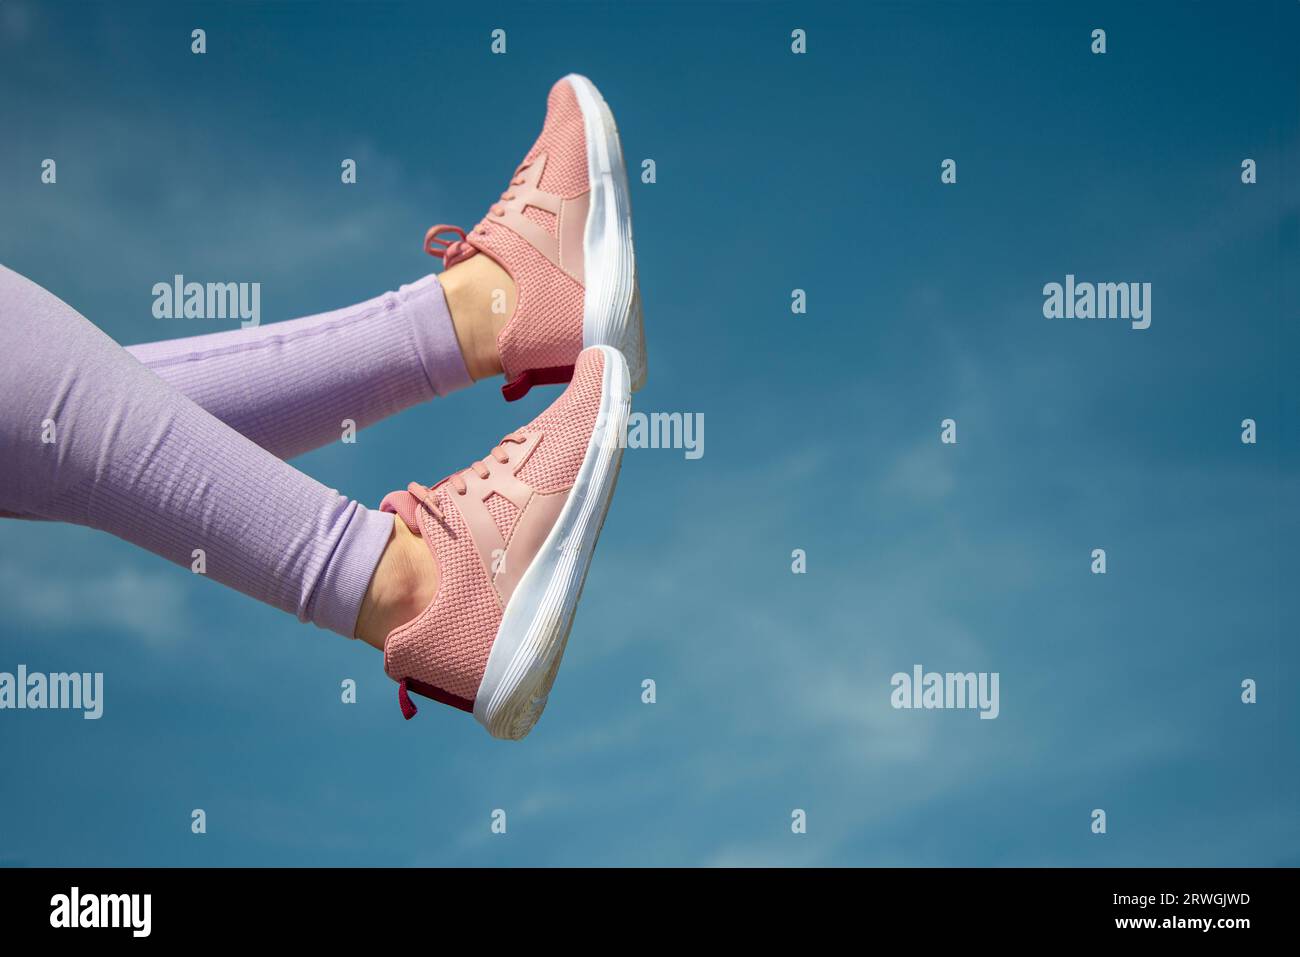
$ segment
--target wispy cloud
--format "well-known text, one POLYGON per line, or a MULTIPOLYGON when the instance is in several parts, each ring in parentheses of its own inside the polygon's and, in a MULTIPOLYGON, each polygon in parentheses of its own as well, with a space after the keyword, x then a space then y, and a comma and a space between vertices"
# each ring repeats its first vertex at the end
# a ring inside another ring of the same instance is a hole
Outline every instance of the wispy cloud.
POLYGON ((184 624, 188 617, 186 590, 179 576, 185 573, 181 568, 147 573, 113 556, 119 546, 103 548, 90 541, 96 534, 86 529, 55 537, 61 548, 43 548, 35 545, 37 536, 24 536, 27 541, 19 559, 17 549, 0 558, 0 593, 5 596, 6 613, 14 624, 40 632, 79 629, 95 632, 107 629, 163 647, 187 632, 184 624), (70 556, 71 548, 82 550, 70 556), (86 555, 86 546, 94 555, 86 555))

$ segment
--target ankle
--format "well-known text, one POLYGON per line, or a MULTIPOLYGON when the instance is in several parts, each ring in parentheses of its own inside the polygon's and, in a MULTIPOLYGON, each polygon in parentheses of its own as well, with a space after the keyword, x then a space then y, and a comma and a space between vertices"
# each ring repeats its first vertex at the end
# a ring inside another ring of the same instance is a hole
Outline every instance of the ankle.
POLYGON ((358 618, 355 637, 381 650, 389 633, 394 629, 418 616, 435 597, 438 585, 438 568, 422 538, 412 533, 401 519, 395 516, 393 533, 370 582, 358 618))
POLYGON ((479 380, 503 373, 496 339, 514 312, 517 294, 514 282, 501 266, 488 256, 480 253, 446 270, 439 276, 466 367, 472 379, 479 380))

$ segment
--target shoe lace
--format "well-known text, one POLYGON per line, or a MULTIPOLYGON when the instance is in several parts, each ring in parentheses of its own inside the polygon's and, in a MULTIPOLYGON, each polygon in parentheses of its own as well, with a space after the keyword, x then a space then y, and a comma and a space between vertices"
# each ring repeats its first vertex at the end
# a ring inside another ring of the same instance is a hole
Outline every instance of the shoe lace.
MULTIPOLYGON (((430 487, 414 482, 408 483, 407 490, 439 523, 446 524, 446 517, 437 504, 434 492, 443 484, 449 484, 454 492, 459 495, 465 495, 468 489, 461 475, 472 470, 481 478, 486 479, 491 475, 485 459, 473 462, 468 468, 454 473, 442 482, 430 487)), ((506 443, 521 444, 527 441, 527 437, 520 430, 504 436, 488 455, 501 464, 509 464, 509 453, 504 447, 506 443)))
MULTIPOLYGON (((474 255, 478 251, 469 240, 469 236, 487 236, 486 227, 481 223, 467 235, 461 227, 449 224, 437 224, 428 229, 424 242, 424 248, 427 253, 442 260, 446 269, 474 255), (455 233, 456 239, 443 238, 442 233, 455 233)), ((499 201, 489 206, 489 214, 500 218, 506 215, 505 203, 515 198, 512 189, 508 188, 501 195, 499 201)), ((510 188, 524 183, 523 173, 528 166, 521 164, 516 170, 510 181, 510 188)))
POLYGON ((466 232, 459 227, 447 224, 438 224, 428 229, 424 242, 424 248, 427 253, 442 260, 444 264, 444 270, 473 255, 478 251, 468 242, 466 232), (440 233, 451 232, 458 236, 454 240, 441 237, 440 233))

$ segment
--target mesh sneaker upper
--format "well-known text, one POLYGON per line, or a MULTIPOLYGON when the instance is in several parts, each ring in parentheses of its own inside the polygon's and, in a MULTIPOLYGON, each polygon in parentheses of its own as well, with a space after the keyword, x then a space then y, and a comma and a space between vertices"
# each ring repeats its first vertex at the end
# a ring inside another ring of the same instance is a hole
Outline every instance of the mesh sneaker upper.
POLYGON ((526 370, 572 366, 583 346, 584 287, 540 253, 527 241, 506 227, 493 224, 486 239, 474 241, 493 254, 515 281, 517 293, 515 312, 497 338, 498 350, 507 380, 514 379, 526 370))
MULTIPOLYGON (((496 260, 514 280, 518 294, 515 312, 498 337, 498 349, 507 379, 512 381, 526 371, 572 366, 583 346, 584 286, 493 213, 487 214, 471 235, 473 245, 496 260)), ((525 166, 546 156, 538 188, 563 200, 575 200, 590 191, 583 115, 570 80, 562 79, 551 88, 543 131, 520 165, 525 166)), ((555 213, 527 205, 522 212, 523 217, 555 238, 561 226, 555 213)))
POLYGON ((540 136, 523 160, 526 165, 544 152, 549 158, 540 183, 541 189, 571 199, 589 188, 584 121, 573 86, 566 78, 556 82, 548 94, 547 113, 540 136))
MULTIPOLYGON (((409 492, 391 493, 380 507, 397 512, 425 538, 439 569, 439 587, 434 599, 424 612, 389 635, 385 645, 385 669, 394 680, 410 679, 437 688, 472 705, 504 612, 502 598, 494 584, 495 569, 488 565, 462 510, 480 507, 457 492, 452 483, 446 480, 430 490, 444 522, 416 503, 409 492)), ((511 462, 512 475, 528 486, 530 496, 566 493, 574 485, 600 411, 605 355, 598 349, 588 349, 578 358, 572 382, 554 403, 519 433, 540 437, 520 466, 511 462)), ((494 492, 487 492, 481 506, 506 545, 504 560, 510 562, 513 535, 524 511, 494 492)))

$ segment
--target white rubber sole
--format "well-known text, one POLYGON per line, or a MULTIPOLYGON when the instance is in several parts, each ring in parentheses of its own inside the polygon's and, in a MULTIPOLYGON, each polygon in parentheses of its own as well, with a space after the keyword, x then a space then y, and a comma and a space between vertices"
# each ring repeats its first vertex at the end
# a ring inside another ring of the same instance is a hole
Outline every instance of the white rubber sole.
POLYGON ((593 83, 579 74, 567 75, 583 114, 591 190, 589 210, 584 236, 584 272, 586 283, 584 302, 584 347, 607 344, 622 352, 628 363, 632 392, 643 387, 647 370, 642 311, 637 279, 632 232, 630 193, 620 140, 611 110, 593 83))
POLYGON ((550 534, 520 581, 505 610, 475 699, 474 716, 494 737, 517 740, 527 735, 542 713, 563 654, 594 549, 606 517, 621 464, 622 442, 630 407, 630 378, 627 364, 621 352, 607 345, 601 347, 605 355, 600 410, 574 486, 550 534))

